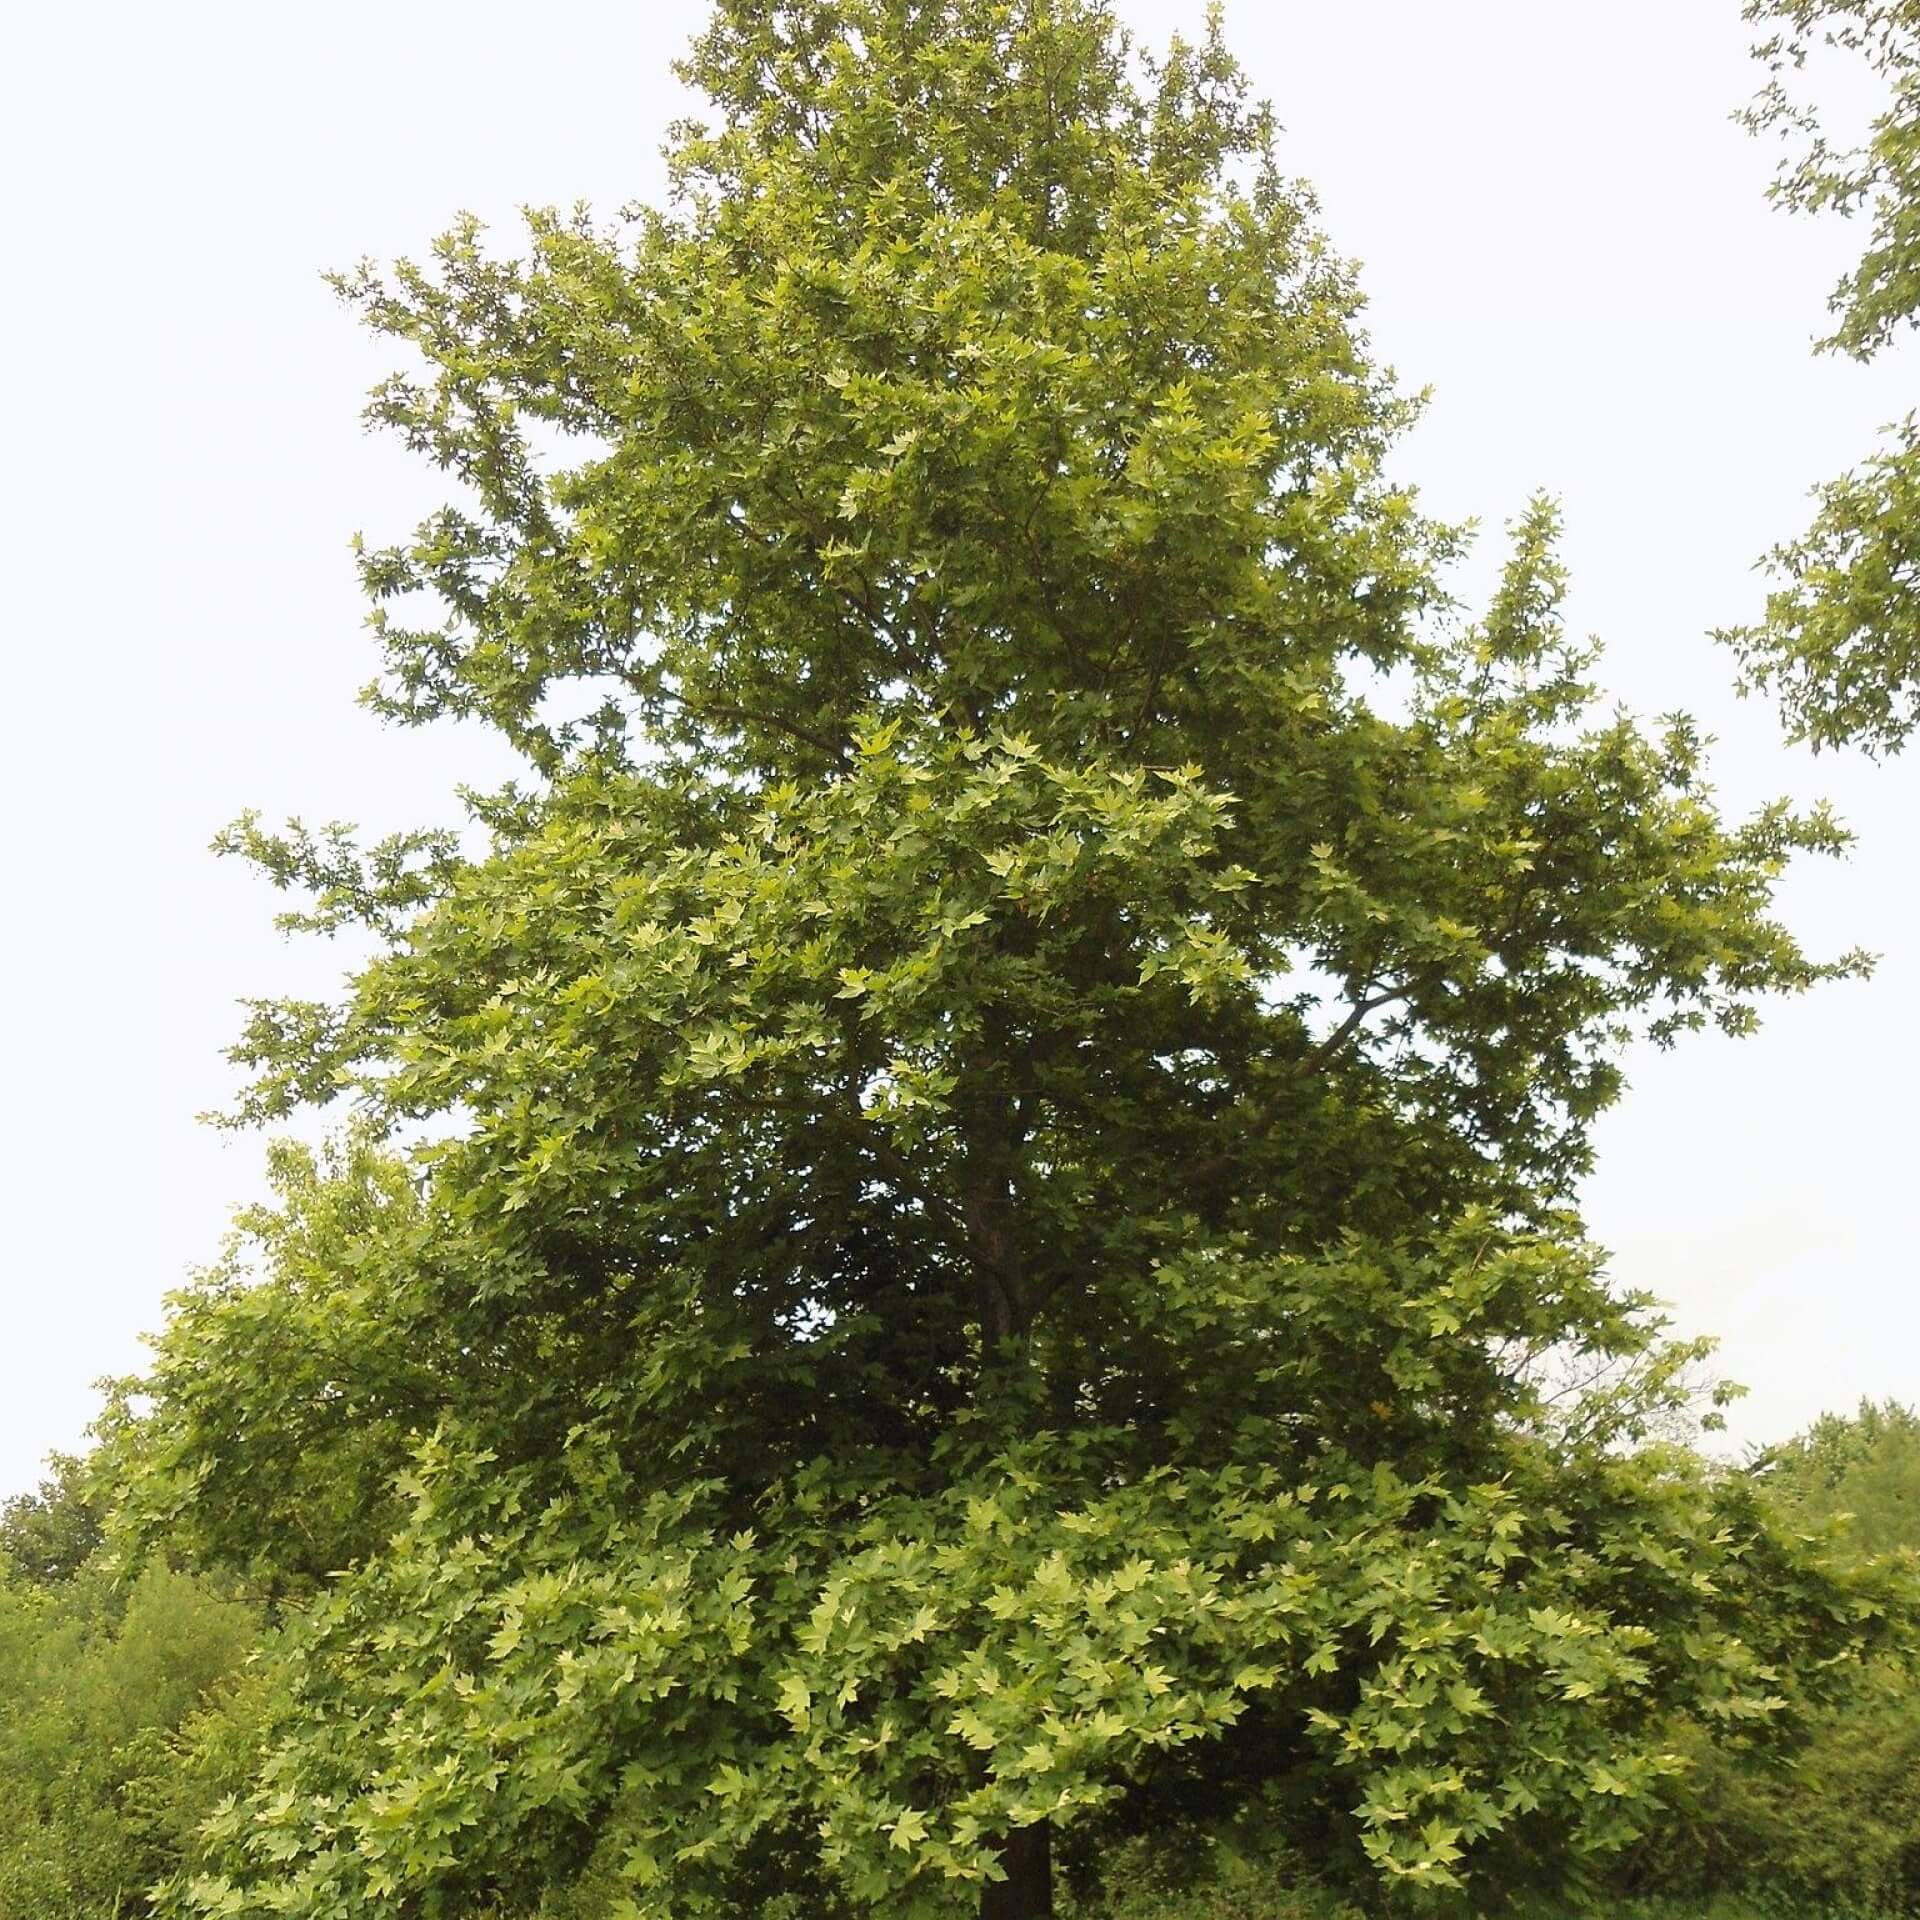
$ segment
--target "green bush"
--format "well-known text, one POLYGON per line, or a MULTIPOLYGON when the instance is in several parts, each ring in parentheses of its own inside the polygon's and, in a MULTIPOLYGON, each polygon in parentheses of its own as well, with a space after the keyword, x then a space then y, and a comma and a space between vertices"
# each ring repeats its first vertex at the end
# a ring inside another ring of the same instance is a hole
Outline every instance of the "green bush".
POLYGON ((0 1920, 115 1920, 145 1911, 144 1890, 169 1870, 218 1796, 252 1754, 252 1703, 265 1679, 238 1673, 260 1630, 255 1610, 204 1578, 155 1566, 124 1590, 92 1563, 62 1581, 0 1583, 0 1920))
MULTIPOLYGON (((1854 1697, 1816 1713, 1807 1741, 1789 1755, 1773 1757, 1735 1745, 1715 1745, 1699 1727, 1682 1729, 1677 1739, 1693 1763, 1678 1790, 1674 1816, 1625 1862, 1622 1885, 1685 1900, 1690 1917, 1715 1895, 1730 1895, 1772 1913, 1920 1913, 1920 1702, 1913 1665, 1889 1660, 1871 1667, 1854 1697)), ((1811 1529, 1831 1527, 1862 1558, 1920 1546, 1920 1415, 1897 1403, 1863 1403, 1852 1416, 1824 1415, 1803 1434, 1754 1462, 1754 1471, 1790 1518, 1811 1529)))
POLYGON ((1282 1835, 1283 1830, 1252 1818, 1214 1829, 1183 1825, 1106 1844, 1080 1863, 1069 1878, 1074 1890, 1063 1904, 1064 1920, 1361 1920, 1362 1909, 1342 1898, 1282 1835))
POLYGON ((1796 1915, 1817 1908, 1896 1914, 1920 1913, 1920 1709, 1909 1676, 1882 1668, 1874 1675, 1874 1690, 1855 1702, 1823 1712, 1804 1748, 1771 1765, 1738 1749, 1714 1748, 1695 1732, 1686 1738, 1693 1764, 1673 1816, 1633 1857, 1628 1872, 1633 1885, 1699 1900, 1723 1889, 1774 1902, 1796 1915))

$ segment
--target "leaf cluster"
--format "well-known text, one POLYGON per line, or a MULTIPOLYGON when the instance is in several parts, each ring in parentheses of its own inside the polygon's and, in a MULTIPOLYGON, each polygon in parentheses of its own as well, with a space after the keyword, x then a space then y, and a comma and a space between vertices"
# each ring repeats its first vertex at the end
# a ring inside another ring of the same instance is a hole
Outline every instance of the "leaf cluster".
MULTIPOLYGON (((1749 0, 1744 17, 1764 33, 1754 50, 1774 76, 1741 117, 1754 132, 1780 132, 1795 142, 1770 191, 1776 203, 1796 212, 1865 215, 1871 230, 1862 258, 1831 295, 1837 326, 1821 347, 1868 361, 1920 317, 1920 9, 1910 0, 1749 0), (1819 54, 1859 60, 1886 91, 1862 145, 1836 146, 1812 106, 1794 97, 1789 80, 1819 54)), ((1719 635, 1742 658, 1744 688, 1777 692, 1794 733, 1817 748, 1852 743, 1874 752, 1897 752, 1920 722, 1920 605, 1915 586, 1915 501, 1920 492, 1920 450, 1912 417, 1890 428, 1885 445, 1856 469, 1816 490, 1816 518, 1805 537, 1776 546, 1763 565, 1775 582, 1759 624, 1728 628, 1719 635)))

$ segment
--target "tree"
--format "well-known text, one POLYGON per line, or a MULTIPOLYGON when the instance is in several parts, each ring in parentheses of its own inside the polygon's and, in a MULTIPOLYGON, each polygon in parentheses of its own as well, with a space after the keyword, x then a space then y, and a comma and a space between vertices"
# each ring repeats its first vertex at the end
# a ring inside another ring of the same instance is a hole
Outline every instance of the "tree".
MULTIPOLYGON (((1816 1714, 1783 1766, 1734 1746, 1713 1752, 1689 1729, 1679 1736, 1697 1755, 1682 1790, 1679 1816, 1630 1857, 1631 1886, 1668 1895, 1707 1897, 1739 1888, 1810 1911, 1909 1912, 1920 1894, 1920 1703, 1910 1662, 1889 1661, 1873 1669, 1857 1694, 1816 1714)), ((1750 1463, 1796 1525, 1835 1528, 1842 1549, 1864 1555, 1920 1548, 1920 1417, 1899 1402, 1862 1402, 1854 1416, 1822 1415, 1808 1430, 1750 1463)))
POLYGON ((101 1544, 102 1534, 94 1491, 88 1486, 85 1463, 74 1456, 55 1454, 48 1461, 52 1470, 41 1482, 36 1493, 13 1496, 0 1506, 0 1567, 37 1584, 56 1584, 72 1577, 101 1544))
MULTIPOLYGON (((1744 18, 1767 31, 1755 50, 1774 76, 1743 117, 1755 131, 1779 131, 1799 139, 1771 190, 1777 203, 1799 212, 1866 213, 1871 229, 1866 252, 1830 297, 1836 329, 1820 346, 1866 361, 1920 319, 1920 7, 1911 0, 1748 0, 1744 18), (1815 109, 1789 92, 1785 79, 1820 49, 1861 58, 1888 89, 1886 102, 1859 148, 1836 146, 1823 131, 1815 109)), ((1806 536, 1775 548, 1766 565, 1776 581, 1760 624, 1729 629, 1721 636, 1738 650, 1749 687, 1777 690, 1795 733, 1819 747, 1851 742, 1876 752, 1897 752, 1920 722, 1920 421, 1910 414, 1859 468, 1817 489, 1818 512, 1806 536)))
POLYGON ((0 1914, 11 1920, 63 1915, 111 1920, 146 1912, 145 1889, 179 1862, 183 1844, 233 1782, 209 1780, 210 1743, 203 1737, 182 1743, 179 1730, 210 1727, 246 1688, 234 1672, 258 1637, 258 1611, 222 1591, 222 1584, 154 1565, 125 1587, 114 1583, 97 1560, 57 1582, 0 1581, 0 1914))
POLYGON ((1856 1550, 1871 1554, 1920 1547, 1920 1413, 1891 1399, 1882 1405, 1863 1400, 1854 1416, 1824 1415, 1803 1434, 1767 1455, 1760 1465, 1795 1511, 1819 1522, 1846 1515, 1856 1550))
POLYGON ((1567 1207, 1628 1033, 1750 1027, 1756 998, 1855 970, 1805 955, 1768 909, 1783 864, 1845 838, 1822 813, 1719 818, 1693 729, 1595 713, 1586 652, 1564 638, 1551 506, 1530 507, 1485 617, 1457 617, 1442 572, 1461 542, 1382 473, 1411 408, 1367 357, 1356 284, 1287 180, 1217 33, 1148 62, 1094 0, 723 0, 686 66, 716 115, 674 136, 675 205, 616 226, 536 214, 518 261, 461 224, 425 266, 348 275, 343 293, 425 365, 380 387, 371 411, 454 477, 458 497, 405 544, 364 554, 392 717, 486 719, 526 752, 528 782, 469 802, 486 850, 412 834, 357 859, 346 837, 240 823, 224 842, 311 899, 296 924, 365 927, 379 946, 338 1005, 260 1003, 240 1047, 253 1120, 350 1095, 359 1115, 331 1162, 282 1154, 279 1199, 175 1317, 108 1425, 130 1528, 309 1593, 254 1793, 219 1814, 166 1912, 624 1915, 1050 1913, 1055 1863, 1185 1797, 1227 1812, 1278 1780, 1375 1870, 1426 1889, 1583 1859, 1630 1836, 1674 1766, 1658 1731, 1678 1703, 1721 1725, 1789 1721, 1899 1616, 1901 1586, 1773 1527, 1753 1485, 1644 1440, 1687 1360, 1608 1282, 1567 1207))

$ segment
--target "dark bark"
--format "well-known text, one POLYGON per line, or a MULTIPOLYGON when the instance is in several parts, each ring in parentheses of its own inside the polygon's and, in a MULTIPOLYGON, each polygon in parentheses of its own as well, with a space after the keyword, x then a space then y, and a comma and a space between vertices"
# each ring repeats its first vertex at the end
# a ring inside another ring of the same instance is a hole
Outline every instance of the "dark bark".
MULTIPOLYGON (((975 1278, 985 1359, 990 1369, 1009 1362, 1018 1366, 1033 1326, 1034 1312, 1019 1214, 1018 1167, 1024 1132, 1017 1102, 1005 1086, 990 1079, 968 1098, 961 1208, 975 1278)), ((989 1014, 984 1038, 990 1060, 1005 1061, 1012 1049, 1002 1021, 989 1014)))
MULTIPOLYGON (((1035 1315, 1020 1213, 1019 1160, 1024 1134, 1018 1103, 1003 1085, 988 1084, 969 1104, 961 1206, 977 1288, 984 1358, 990 1380, 997 1375, 1003 1384, 1024 1374, 1035 1315)), ((996 1843, 1005 1878, 982 1887, 980 1920, 1050 1920, 1054 1912, 1050 1827, 1043 1822, 1012 1829, 996 1843)), ((986 1035, 989 1057, 1004 1062, 1012 1052, 1003 1023, 989 1015, 986 1035)))
POLYGON ((998 1141, 985 1148, 976 1147, 970 1158, 963 1212, 975 1276, 985 1358, 990 1366, 1008 1360, 1031 1331, 1032 1313, 1015 1213, 1016 1204, 1006 1155, 998 1141))
POLYGON ((1007 1877, 983 1887, 979 1920, 1049 1920, 1054 1915, 1050 1827, 1044 1822, 1015 1829, 1000 1843, 999 1856, 1007 1877))

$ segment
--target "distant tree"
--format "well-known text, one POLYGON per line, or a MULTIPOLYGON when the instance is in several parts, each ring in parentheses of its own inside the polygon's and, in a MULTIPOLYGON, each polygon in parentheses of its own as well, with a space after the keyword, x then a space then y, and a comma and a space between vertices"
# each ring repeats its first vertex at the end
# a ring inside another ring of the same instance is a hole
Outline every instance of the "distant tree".
POLYGON ((149 1911, 147 1890, 189 1856, 193 1831, 249 1769, 218 1768, 213 1728, 248 1691, 234 1676, 260 1635, 257 1611, 222 1591, 221 1583, 156 1566, 124 1586, 95 1562, 53 1584, 0 1583, 0 1920, 130 1920, 149 1911))
MULTIPOLYGON (((1819 345, 1867 361, 1920 319, 1920 5, 1914 0, 1749 0, 1744 17, 1764 30, 1755 50, 1774 76, 1743 117, 1755 131, 1781 131, 1795 143, 1771 191, 1776 202, 1794 211, 1864 216, 1869 228, 1867 249, 1830 298, 1836 329, 1819 345), (1886 88, 1885 102, 1860 145, 1836 144, 1789 81, 1820 51, 1863 60, 1886 88)), ((1765 563, 1776 584, 1759 625, 1730 628, 1723 635, 1742 658, 1747 686, 1776 690, 1794 732, 1819 747, 1851 743, 1876 753, 1898 751, 1920 721, 1920 420, 1910 413, 1860 467, 1817 490, 1817 514, 1806 536, 1776 548, 1765 563)))
MULTIPOLYGON (((1786 1757, 1724 1744, 1718 1749, 1696 1729, 1680 1729, 1675 1743, 1694 1760, 1682 1788, 1678 1815, 1627 1863, 1630 1887, 1699 1898, 1739 1888, 1794 1903, 1794 1911, 1911 1912, 1920 1904, 1920 1696, 1911 1659, 1889 1659, 1874 1664, 1867 1687, 1809 1717, 1804 1737, 1786 1757)), ((1899 1402, 1863 1402, 1853 1415, 1823 1415, 1803 1433, 1760 1456, 1749 1469, 1796 1525, 1837 1528, 1840 1550, 1862 1556, 1920 1549, 1920 1416, 1899 1402)))
POLYGON ((687 66, 716 117, 674 136, 675 207, 619 226, 539 214, 516 262, 461 225, 425 266, 351 276, 344 291, 425 365, 380 387, 372 412, 454 477, 457 497, 409 542, 365 554, 394 717, 482 719, 526 752, 531 780, 471 804, 487 850, 402 835, 359 864, 344 837, 238 825, 227 842, 379 946, 338 1005, 262 1003, 241 1046, 255 1119, 350 1095, 361 1117, 330 1160, 287 1153, 234 1258, 189 1294, 108 1424, 127 1526, 309 1594, 254 1791, 217 1814, 167 1914, 619 1916, 1048 1914, 1055 1863, 1173 1805, 1223 1818, 1280 1784, 1381 1875, 1422 1888, 1571 1868, 1631 1835, 1672 1775, 1668 1717, 1764 1728, 1834 1687, 1907 1606, 1900 1583, 1772 1526, 1751 1482, 1645 1440, 1686 1362, 1606 1279, 1567 1208, 1628 1035, 1751 1026, 1757 999, 1851 970, 1804 954, 1769 911, 1785 863, 1843 842, 1822 814, 1720 818, 1693 731, 1596 711, 1587 653, 1563 635, 1553 510, 1531 508, 1486 615, 1456 618, 1441 569, 1460 544, 1382 472, 1411 408, 1367 355, 1354 280, 1281 170, 1217 33, 1147 63, 1094 0, 723 0, 687 66))
POLYGON ((1881 1404, 1863 1400, 1854 1416, 1824 1415, 1799 1437, 1769 1453, 1760 1464, 1773 1486, 1798 1512, 1819 1520, 1848 1515, 1857 1550, 1871 1555, 1920 1546, 1920 1413, 1891 1399, 1881 1404))
POLYGON ((73 1456, 53 1455, 49 1462, 52 1470, 35 1493, 15 1496, 0 1505, 0 1563, 18 1577, 39 1584, 57 1583, 73 1576, 101 1544, 102 1529, 83 1461, 73 1456))

